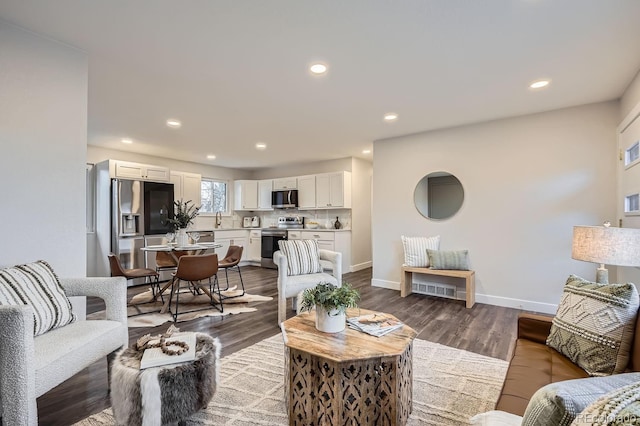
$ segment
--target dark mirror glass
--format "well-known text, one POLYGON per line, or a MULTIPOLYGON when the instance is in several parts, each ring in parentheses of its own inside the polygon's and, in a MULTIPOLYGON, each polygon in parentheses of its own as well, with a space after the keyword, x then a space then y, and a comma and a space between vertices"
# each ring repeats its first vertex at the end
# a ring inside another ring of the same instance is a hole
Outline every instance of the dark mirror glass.
POLYGON ((449 218, 456 214, 462 206, 464 198, 464 190, 460 181, 452 174, 445 172, 433 172, 423 177, 416 186, 414 193, 414 203, 418 211, 426 218, 437 220, 441 220, 449 218))

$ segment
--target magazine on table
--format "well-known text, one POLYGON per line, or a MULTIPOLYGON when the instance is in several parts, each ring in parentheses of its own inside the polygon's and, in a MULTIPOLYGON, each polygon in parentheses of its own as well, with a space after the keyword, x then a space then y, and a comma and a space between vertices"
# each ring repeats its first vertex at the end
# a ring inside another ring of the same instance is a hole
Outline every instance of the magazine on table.
POLYGON ((374 336, 379 337, 384 335, 403 326, 404 324, 395 318, 383 313, 372 313, 374 314, 369 314, 348 318, 347 321, 348 326, 352 328, 374 336))
MULTIPOLYGON (((183 333, 176 333, 166 339, 166 342, 177 341, 186 342, 189 347, 187 351, 179 355, 169 355, 164 353, 161 348, 146 348, 141 359, 140 369, 142 369, 183 362, 195 360, 196 350, 196 334, 191 332, 185 332, 183 333)), ((160 339, 154 339, 149 343, 157 343, 160 339)))

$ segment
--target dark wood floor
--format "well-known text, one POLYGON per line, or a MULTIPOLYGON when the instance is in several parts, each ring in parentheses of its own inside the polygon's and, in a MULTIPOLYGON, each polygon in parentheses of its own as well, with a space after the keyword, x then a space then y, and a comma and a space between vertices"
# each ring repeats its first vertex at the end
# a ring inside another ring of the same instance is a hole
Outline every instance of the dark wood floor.
MULTIPOLYGON (((371 287, 371 268, 358 272, 345 274, 344 279, 362 292, 359 307, 391 313, 416 330, 419 338, 493 357, 508 359, 511 342, 515 339, 518 310, 481 304, 477 304, 471 309, 466 309, 464 302, 414 294, 402 299, 399 291, 371 287)), ((243 267, 242 272, 248 293, 275 297, 273 301, 256 304, 257 312, 228 316, 223 318, 202 318, 179 324, 180 330, 205 332, 220 338, 223 345, 222 357, 281 332, 277 323, 276 271, 255 267, 243 267)), ((69 425, 110 406, 107 388, 106 360, 101 360, 38 399, 40 425, 69 425)), ((153 328, 133 328, 129 330, 131 343, 146 333, 156 334, 166 331, 168 324, 153 328)), ((101 310, 103 305, 99 299, 89 300, 88 312, 101 310)), ((129 289, 131 295, 144 289, 139 287, 129 289)), ((231 272, 232 285, 236 284, 236 274, 231 272)))

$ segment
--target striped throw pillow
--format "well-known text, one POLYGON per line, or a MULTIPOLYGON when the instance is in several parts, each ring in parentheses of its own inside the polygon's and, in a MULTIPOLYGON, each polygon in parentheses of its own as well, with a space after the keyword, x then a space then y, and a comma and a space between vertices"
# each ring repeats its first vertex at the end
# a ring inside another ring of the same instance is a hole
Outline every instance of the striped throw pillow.
POLYGON ((52 329, 61 327, 75 321, 76 317, 72 312, 70 303, 56 275, 50 265, 42 260, 33 263, 16 266, 0 270, 0 305, 30 305, 34 311, 35 322, 34 327, 34 336, 40 335, 52 329))
POLYGON ((429 267, 429 262, 426 251, 428 249, 439 250, 440 236, 428 237, 405 237, 404 235, 401 237, 404 250, 404 265, 412 267, 429 267))
POLYGON ((287 259, 288 263, 288 268, 287 275, 291 276, 318 273, 322 272, 322 265, 320 264, 318 244, 316 240, 278 240, 280 250, 287 259))

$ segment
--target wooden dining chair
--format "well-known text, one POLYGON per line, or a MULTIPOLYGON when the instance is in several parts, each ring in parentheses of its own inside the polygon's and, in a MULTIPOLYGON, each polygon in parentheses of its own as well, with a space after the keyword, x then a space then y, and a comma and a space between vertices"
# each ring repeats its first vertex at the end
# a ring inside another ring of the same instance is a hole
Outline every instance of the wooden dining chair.
POLYGON ((159 273, 150 268, 137 268, 127 269, 123 268, 118 257, 111 252, 108 256, 110 267, 110 272, 112 277, 116 277, 120 276, 125 277, 127 281, 140 278, 144 278, 151 286, 153 298, 151 301, 155 301, 159 293, 161 300, 164 301, 162 293, 160 290, 159 281, 159 273))
MULTIPOLYGON (((177 269, 173 277, 169 302, 169 310, 176 323, 179 313, 180 286, 181 282, 187 282, 190 290, 194 289, 198 291, 200 290, 209 296, 210 304, 223 313, 223 299, 221 295, 217 276, 218 268, 218 256, 215 254, 193 255, 185 255, 179 258, 177 269), (172 308, 174 293, 175 295, 175 309, 172 308), (217 291, 217 302, 213 296, 217 291), (204 285, 202 281, 208 282, 204 285)), ((203 308, 189 310, 181 313, 192 312, 209 309, 209 305, 203 308)))

